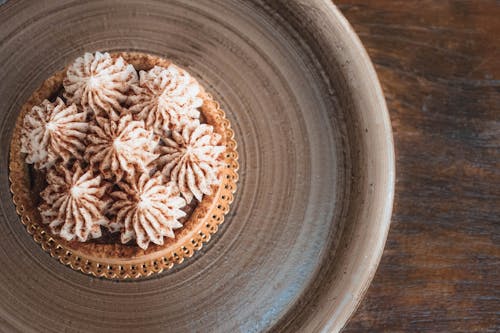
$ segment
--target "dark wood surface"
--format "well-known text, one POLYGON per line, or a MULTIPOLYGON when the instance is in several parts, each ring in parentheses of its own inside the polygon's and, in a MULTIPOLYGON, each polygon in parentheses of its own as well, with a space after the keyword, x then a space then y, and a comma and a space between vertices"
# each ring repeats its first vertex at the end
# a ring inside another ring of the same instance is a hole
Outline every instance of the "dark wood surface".
POLYGON ((382 261, 369 291, 344 332, 500 332, 500 1, 405 1, 385 0, 369 1, 337 0, 337 4, 359 35, 374 63, 386 96, 393 127, 397 161, 396 195, 392 224, 382 261))

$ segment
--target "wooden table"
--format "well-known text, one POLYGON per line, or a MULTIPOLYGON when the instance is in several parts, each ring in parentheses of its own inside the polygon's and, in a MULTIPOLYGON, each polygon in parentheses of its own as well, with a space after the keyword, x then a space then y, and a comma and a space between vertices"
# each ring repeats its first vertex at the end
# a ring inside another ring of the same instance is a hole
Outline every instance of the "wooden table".
POLYGON ((396 195, 392 224, 383 258, 373 282, 364 300, 344 332, 500 332, 500 1, 455 1, 337 0, 337 4, 359 35, 374 63, 386 96, 393 127, 397 161, 396 195))

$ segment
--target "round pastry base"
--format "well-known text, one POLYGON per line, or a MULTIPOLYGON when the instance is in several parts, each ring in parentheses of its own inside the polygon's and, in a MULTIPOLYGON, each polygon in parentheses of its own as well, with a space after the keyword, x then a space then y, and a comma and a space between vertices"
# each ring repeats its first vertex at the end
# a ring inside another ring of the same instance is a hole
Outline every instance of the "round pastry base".
MULTIPOLYGON (((166 238, 163 245, 151 244, 145 251, 136 245, 121 244, 118 237, 110 237, 82 243, 77 241, 67 241, 51 233, 49 226, 43 224, 37 207, 41 199, 39 194, 43 186, 40 181, 40 177, 36 177, 32 168, 25 163, 25 155, 20 151, 21 145, 20 141, 23 119, 27 112, 35 105, 39 104, 45 99, 52 100, 60 94, 66 68, 46 80, 32 95, 24 105, 17 120, 10 147, 9 176, 14 203, 22 222, 38 244, 47 252, 62 263, 76 270, 99 277, 114 279, 131 279, 149 276, 171 268, 174 264, 183 262, 185 258, 189 258, 206 243, 217 230, 219 225, 224 221, 224 215, 228 212, 236 188, 238 164, 234 134, 224 113, 210 95, 204 91, 200 92, 200 96, 203 100, 201 111, 204 121, 214 127, 214 131, 222 136, 222 142, 226 147, 220 185, 215 187, 212 195, 204 197, 193 209, 188 219, 183 223, 183 227, 174 231, 176 238, 166 238)), ((110 54, 114 57, 121 56, 138 70, 148 70, 156 65, 166 67, 172 63, 168 60, 148 54, 123 52, 110 54)))

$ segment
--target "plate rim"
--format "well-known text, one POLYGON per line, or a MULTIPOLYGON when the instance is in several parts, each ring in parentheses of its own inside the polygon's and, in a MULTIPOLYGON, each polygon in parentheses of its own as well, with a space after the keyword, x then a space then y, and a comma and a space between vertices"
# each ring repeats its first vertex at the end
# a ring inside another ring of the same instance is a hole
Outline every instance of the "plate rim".
MULTIPOLYGON (((362 72, 364 81, 357 86, 357 95, 361 95, 372 102, 370 110, 357 110, 359 115, 375 117, 379 122, 374 125, 366 125, 366 133, 378 133, 378 141, 383 142, 383 154, 378 155, 378 160, 367 160, 366 163, 376 163, 378 167, 386 166, 381 182, 382 186, 378 190, 379 195, 378 201, 384 201, 371 210, 371 218, 365 218, 365 225, 371 224, 375 233, 368 238, 375 243, 370 246, 366 246, 354 256, 350 263, 356 261, 356 265, 351 265, 350 269, 357 269, 341 276, 344 280, 350 273, 356 280, 350 283, 339 294, 335 288, 329 287, 321 297, 327 302, 313 301, 315 312, 304 320, 298 322, 292 318, 289 322, 282 323, 277 330, 285 332, 292 327, 298 332, 339 332, 345 327, 358 308, 365 295, 375 275, 383 254, 391 223, 395 191, 396 165, 393 133, 388 109, 383 91, 372 61, 358 36, 353 28, 334 3, 330 0, 295 0, 297 8, 291 9, 306 14, 324 15, 321 21, 318 17, 309 24, 319 24, 318 28, 322 34, 330 33, 328 43, 333 47, 340 47, 335 43, 342 44, 345 55, 352 53, 357 55, 350 59, 342 70, 342 74, 349 73, 351 81, 362 72), (336 34, 332 32, 341 30, 342 34, 336 34), (360 268, 363 263, 368 265, 360 268)), ((371 149, 366 148, 364 159, 371 149)), ((342 242, 344 234, 338 239, 342 242)), ((339 277, 332 273, 330 277, 339 277)), ((339 282, 332 279, 327 282, 339 282)), ((372 195, 372 201, 377 201, 372 195)), ((357 220, 364 219, 357 216, 357 220)), ((367 138, 360 140, 366 142, 367 138)))
POLYGON ((385 192, 386 198, 385 203, 379 224, 380 227, 378 236, 379 240, 378 244, 372 250, 373 263, 366 274, 360 287, 357 299, 350 308, 337 315, 333 314, 332 320, 324 327, 332 331, 339 331, 344 328, 356 311, 367 292, 372 282, 383 255, 391 223, 395 191, 395 181, 396 167, 394 143, 392 127, 390 117, 382 87, 370 57, 354 29, 337 7, 331 2, 331 13, 337 18, 346 30, 346 36, 353 41, 353 46, 359 52, 360 60, 364 62, 374 90, 381 104, 379 111, 383 118, 383 130, 387 141, 386 150, 387 148, 386 160, 388 168, 386 172, 388 177, 385 192))

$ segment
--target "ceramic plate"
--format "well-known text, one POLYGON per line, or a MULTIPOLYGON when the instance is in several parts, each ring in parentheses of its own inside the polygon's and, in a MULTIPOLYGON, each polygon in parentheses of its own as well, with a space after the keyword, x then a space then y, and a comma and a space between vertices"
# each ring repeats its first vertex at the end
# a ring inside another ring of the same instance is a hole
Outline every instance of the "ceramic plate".
POLYGON ((156 1, 152 0, 50 1, 11 0, 0 6, 0 306, 0 332, 141 332, 150 331, 183 332, 304 332, 335 331, 343 327, 370 283, 381 255, 389 226, 394 182, 394 157, 390 124, 382 92, 370 61, 352 29, 331 2, 318 0, 276 1, 156 1), (234 202, 226 220, 212 240, 191 258, 158 276, 140 281, 118 282, 91 277, 67 268, 41 250, 19 221, 9 190, 8 159, 11 135, 22 104, 44 80, 84 52, 97 51, 140 51, 169 58, 192 73, 221 104, 231 122, 238 144, 240 179, 234 202))

